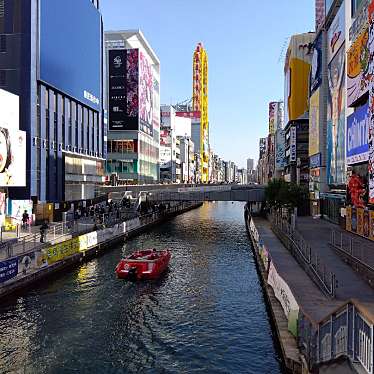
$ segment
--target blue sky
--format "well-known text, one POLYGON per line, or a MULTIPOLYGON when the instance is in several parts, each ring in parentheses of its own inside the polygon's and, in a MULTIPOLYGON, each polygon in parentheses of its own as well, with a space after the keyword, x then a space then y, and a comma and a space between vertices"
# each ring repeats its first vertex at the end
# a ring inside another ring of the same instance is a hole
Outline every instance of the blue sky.
POLYGON ((240 166, 245 166, 246 157, 258 159, 258 140, 267 134, 268 101, 283 99, 283 76, 284 52, 279 62, 285 42, 290 35, 314 30, 314 0, 188 0, 101 0, 101 4, 105 30, 128 29, 141 29, 161 61, 161 102, 167 104, 180 102, 192 96, 192 54, 197 43, 202 41, 208 53, 209 63, 209 112, 211 145, 216 153, 226 160, 233 160, 240 166))

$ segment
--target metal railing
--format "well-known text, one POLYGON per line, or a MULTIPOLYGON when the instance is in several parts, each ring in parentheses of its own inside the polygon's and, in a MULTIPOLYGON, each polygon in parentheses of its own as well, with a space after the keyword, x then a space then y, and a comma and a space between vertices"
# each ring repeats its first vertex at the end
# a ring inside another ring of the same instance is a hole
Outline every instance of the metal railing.
POLYGON ((365 248, 358 243, 352 236, 348 235, 344 235, 344 233, 335 230, 331 230, 330 239, 329 244, 336 249, 341 252, 351 260, 354 264, 362 266, 374 276, 374 257, 367 256, 366 253, 365 248))
POLYGON ((332 298, 335 298, 335 295, 337 286, 337 282, 335 273, 331 272, 323 262, 318 254, 314 252, 311 246, 305 240, 300 233, 291 226, 280 214, 272 213, 270 216, 271 225, 274 232, 303 268, 323 293, 332 298))

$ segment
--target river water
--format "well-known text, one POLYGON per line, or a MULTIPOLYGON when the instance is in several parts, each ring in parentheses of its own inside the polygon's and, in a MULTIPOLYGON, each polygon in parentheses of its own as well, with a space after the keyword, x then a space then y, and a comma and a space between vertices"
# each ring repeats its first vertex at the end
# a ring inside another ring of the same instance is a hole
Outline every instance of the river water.
POLYGON ((243 203, 216 203, 205 203, 203 207, 189 212, 161 225, 153 230, 108 251, 104 255, 16 296, 11 297, 0 305, 0 372, 51 373, 215 373, 281 373, 279 354, 274 346, 272 333, 243 219, 243 203), (121 252, 127 254, 138 248, 172 248, 172 257, 168 273, 157 282, 129 283, 116 279, 114 269, 121 256, 121 252))

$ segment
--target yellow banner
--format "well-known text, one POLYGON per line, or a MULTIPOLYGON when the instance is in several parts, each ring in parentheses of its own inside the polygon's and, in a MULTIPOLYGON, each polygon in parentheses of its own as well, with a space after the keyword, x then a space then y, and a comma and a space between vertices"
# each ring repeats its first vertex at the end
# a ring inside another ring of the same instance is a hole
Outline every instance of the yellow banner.
POLYGON ((52 264, 72 255, 78 252, 80 247, 79 238, 75 238, 70 240, 60 243, 54 245, 46 249, 43 249, 44 256, 48 263, 48 264, 52 264))

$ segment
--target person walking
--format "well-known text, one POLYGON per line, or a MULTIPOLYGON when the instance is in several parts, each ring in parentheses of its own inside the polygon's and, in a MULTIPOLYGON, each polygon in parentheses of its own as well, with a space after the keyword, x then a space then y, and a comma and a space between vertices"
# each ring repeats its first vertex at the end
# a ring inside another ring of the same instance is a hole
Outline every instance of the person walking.
POLYGON ((45 242, 46 234, 46 232, 48 229, 49 228, 47 220, 45 220, 40 228, 40 242, 43 243, 45 242))
POLYGON ((27 211, 28 210, 25 210, 22 216, 22 228, 25 229, 26 229, 29 221, 29 215, 27 211))

